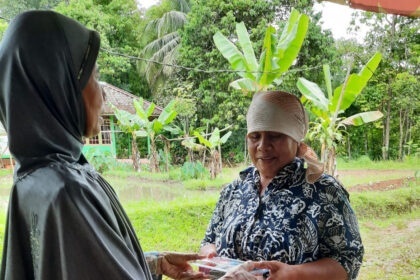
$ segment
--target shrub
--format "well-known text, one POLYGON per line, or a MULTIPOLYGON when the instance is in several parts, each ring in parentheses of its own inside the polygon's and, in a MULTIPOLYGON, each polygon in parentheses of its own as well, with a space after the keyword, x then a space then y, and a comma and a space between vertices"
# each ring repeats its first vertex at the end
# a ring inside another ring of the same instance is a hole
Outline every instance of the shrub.
POLYGON ((185 180, 192 179, 196 179, 203 178, 209 174, 208 170, 201 164, 202 163, 198 161, 196 162, 185 162, 181 168, 180 171, 180 179, 185 180))
POLYGON ((99 173, 103 173, 108 170, 112 169, 117 163, 111 152, 102 150, 97 148, 90 148, 85 154, 85 155, 87 159, 95 168, 99 173))

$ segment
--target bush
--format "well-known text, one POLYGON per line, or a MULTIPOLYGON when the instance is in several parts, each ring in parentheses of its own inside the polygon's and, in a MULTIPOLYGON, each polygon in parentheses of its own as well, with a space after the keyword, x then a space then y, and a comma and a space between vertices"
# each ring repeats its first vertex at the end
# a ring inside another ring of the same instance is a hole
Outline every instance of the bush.
POLYGON ((92 164, 98 172, 102 174, 103 173, 108 170, 112 169, 117 164, 116 161, 111 152, 102 150, 97 148, 90 148, 90 149, 86 151, 85 155, 90 164, 92 164))
POLYGON ((181 168, 180 171, 180 180, 196 179, 203 178, 209 175, 209 173, 207 169, 201 164, 202 163, 198 161, 196 162, 185 162, 181 168))

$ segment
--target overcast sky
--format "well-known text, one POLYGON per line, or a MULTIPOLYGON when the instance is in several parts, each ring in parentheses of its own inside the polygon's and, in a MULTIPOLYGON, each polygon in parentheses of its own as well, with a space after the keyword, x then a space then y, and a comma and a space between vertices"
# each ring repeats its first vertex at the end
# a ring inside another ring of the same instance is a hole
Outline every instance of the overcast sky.
MULTIPOLYGON (((344 38, 348 38, 355 37, 354 35, 350 35, 347 33, 347 29, 350 23, 351 15, 354 10, 347 6, 337 4, 329 2, 324 2, 320 3, 315 3, 314 7, 316 11, 322 11, 322 25, 323 29, 331 29, 334 39, 344 38)), ((136 0, 140 6, 147 9, 149 7, 157 3, 159 0, 136 0)), ((360 42, 364 37, 367 28, 362 26, 356 39, 360 42)))

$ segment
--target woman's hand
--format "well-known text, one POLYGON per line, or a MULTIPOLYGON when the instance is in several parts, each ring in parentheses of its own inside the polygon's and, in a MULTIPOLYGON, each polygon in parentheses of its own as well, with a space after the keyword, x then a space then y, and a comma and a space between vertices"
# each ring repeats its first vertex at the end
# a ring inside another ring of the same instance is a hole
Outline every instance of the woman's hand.
POLYGON ((213 257, 218 256, 215 244, 208 244, 202 247, 201 247, 200 251, 200 255, 209 258, 213 257))
POLYGON ((260 280, 264 278, 261 276, 257 276, 249 272, 252 271, 255 267, 255 262, 245 262, 245 263, 235 267, 229 270, 220 280, 260 280))
POLYGON ((200 272, 195 272, 192 268, 188 263, 188 261, 201 259, 205 257, 197 254, 189 254, 173 252, 161 252, 158 257, 158 263, 157 274, 163 274, 174 279, 204 279, 204 274, 200 272))
POLYGON ((298 273, 298 269, 297 271, 296 266, 290 265, 277 261, 264 261, 260 262, 254 262, 253 264, 254 268, 259 269, 268 269, 270 272, 269 276, 266 280, 276 280, 274 279, 280 280, 278 279, 285 280, 291 280, 300 279, 298 273))

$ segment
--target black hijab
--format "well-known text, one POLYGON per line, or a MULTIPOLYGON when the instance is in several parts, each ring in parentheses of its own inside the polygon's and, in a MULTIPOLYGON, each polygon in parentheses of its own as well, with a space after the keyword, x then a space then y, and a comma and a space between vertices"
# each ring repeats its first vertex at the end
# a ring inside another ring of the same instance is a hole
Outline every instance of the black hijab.
POLYGON ((9 139, 10 151, 17 161, 15 175, 21 176, 30 171, 51 161, 85 162, 82 152, 83 147, 82 138, 85 128, 85 113, 82 90, 87 83, 97 58, 100 42, 98 33, 88 29, 76 21, 54 12, 48 11, 30 11, 17 16, 10 24, 2 40, 0 47, 0 120, 4 125, 9 139))
POLYGON ((0 45, 0 120, 4 125, 8 135, 10 150, 16 160, 15 181, 10 196, 0 275, 0 280, 40 279, 44 280, 69 279, 142 279, 151 280, 151 275, 135 232, 113 189, 86 161, 82 153, 82 138, 85 128, 85 109, 82 92, 88 81, 97 58, 100 42, 98 33, 87 29, 76 21, 51 11, 30 11, 17 16, 10 24, 0 45))

